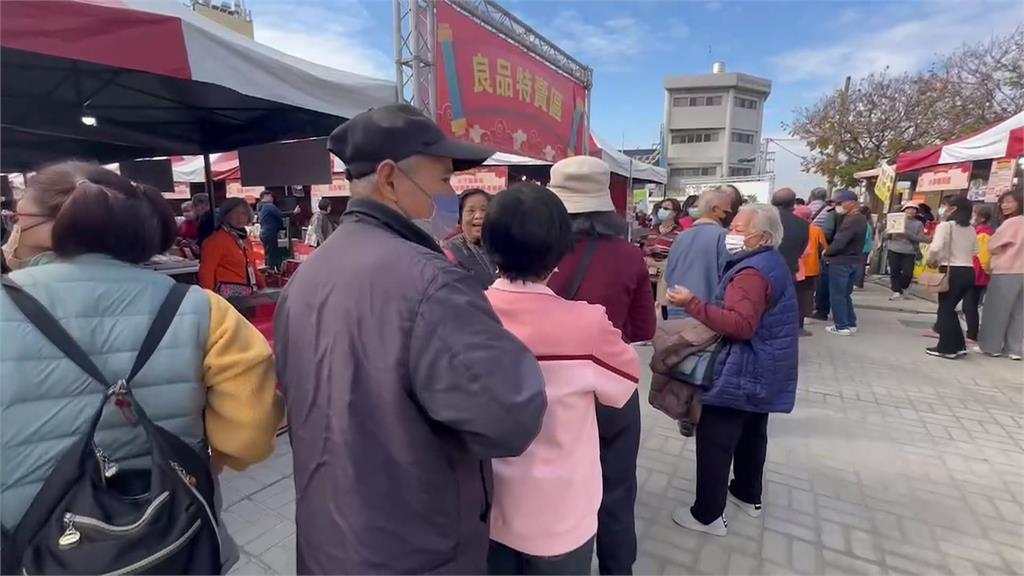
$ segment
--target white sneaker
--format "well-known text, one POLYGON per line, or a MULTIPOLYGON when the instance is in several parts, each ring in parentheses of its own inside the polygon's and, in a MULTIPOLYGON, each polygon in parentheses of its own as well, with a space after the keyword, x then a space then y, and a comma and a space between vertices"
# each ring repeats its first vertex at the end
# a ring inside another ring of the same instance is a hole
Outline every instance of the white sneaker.
POLYGON ((898 292, 894 292, 889 298, 890 301, 895 301, 902 300, 903 298, 903 294, 898 292))
POLYGON ((730 492, 728 495, 728 499, 742 511, 752 518, 758 518, 762 515, 763 509, 761 504, 750 504, 739 499, 730 492))
POLYGON ((1008 357, 1011 360, 1015 361, 1019 361, 1023 360, 1021 355, 1009 354, 1008 357))
POLYGON ((858 327, 854 326, 851 327, 847 329, 853 334, 856 334, 858 331, 858 327))
POLYGON ((674 512, 672 518, 674 522, 681 527, 708 534, 723 537, 727 535, 727 522, 724 515, 708 525, 706 525, 695 519, 690 511, 688 507, 681 507, 674 512))
POLYGON ((826 327, 826 331, 833 334, 844 336, 851 336, 855 333, 850 329, 846 328, 842 329, 837 328, 835 325, 826 327))

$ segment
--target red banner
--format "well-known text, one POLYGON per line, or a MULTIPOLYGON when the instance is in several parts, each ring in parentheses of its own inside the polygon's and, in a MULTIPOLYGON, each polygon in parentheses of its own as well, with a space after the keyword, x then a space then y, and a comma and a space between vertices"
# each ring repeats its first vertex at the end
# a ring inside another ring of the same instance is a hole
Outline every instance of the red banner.
POLYGON ((491 194, 495 194, 504 190, 507 186, 508 170, 507 166, 483 166, 477 168, 452 174, 451 182, 452 188, 459 194, 470 188, 479 188, 491 194))
POLYGON ((587 92, 584 87, 442 0, 436 3, 437 44, 435 53, 438 64, 435 69, 438 123, 449 135, 506 152, 552 161, 583 153, 587 92))

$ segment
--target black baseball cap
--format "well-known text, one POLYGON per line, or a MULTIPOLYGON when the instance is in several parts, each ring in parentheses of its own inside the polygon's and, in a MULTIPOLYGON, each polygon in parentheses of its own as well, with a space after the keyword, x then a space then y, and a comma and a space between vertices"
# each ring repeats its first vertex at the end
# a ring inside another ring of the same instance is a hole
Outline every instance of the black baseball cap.
POLYGON ((328 150, 344 162, 349 176, 356 179, 372 174, 383 160, 399 161, 418 154, 452 159, 455 171, 467 170, 483 164, 495 151, 447 137, 436 123, 415 107, 405 104, 393 104, 369 110, 358 115, 342 124, 331 133, 328 139, 328 150))

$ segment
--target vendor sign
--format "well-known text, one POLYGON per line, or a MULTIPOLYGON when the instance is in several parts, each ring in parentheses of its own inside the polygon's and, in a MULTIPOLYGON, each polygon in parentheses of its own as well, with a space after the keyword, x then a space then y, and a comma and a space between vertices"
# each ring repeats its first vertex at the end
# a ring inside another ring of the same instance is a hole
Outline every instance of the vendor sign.
POLYGON ((956 164, 945 165, 929 169, 921 172, 916 189, 917 193, 946 190, 956 190, 967 189, 969 186, 972 162, 965 162, 956 164))
POLYGON ((334 174, 332 180, 332 184, 311 185, 311 196, 315 198, 330 197, 343 197, 350 196, 350 189, 348 179, 342 174, 334 174))
POLYGON ((587 89, 518 46, 477 22, 447 1, 438 1, 436 5, 436 52, 438 64, 436 71, 437 123, 451 136, 506 152, 554 162, 563 158, 585 153, 587 89))
POLYGON ((998 199, 1002 194, 1011 190, 1014 170, 1014 164, 1015 160, 1011 158, 1005 158, 1003 159, 993 160, 987 186, 985 192, 985 201, 993 203, 998 201, 998 199))
POLYGON ((903 234, 905 231, 906 217, 907 219, 906 213, 902 212, 890 213, 886 215, 886 223, 885 234, 903 234))
POLYGON ((883 207, 888 207, 892 193, 895 184, 896 174, 894 167, 884 163, 880 167, 880 172, 874 187, 874 194, 881 200, 883 207))
POLYGON ((262 186, 242 186, 241 181, 229 181, 226 186, 226 197, 230 198, 232 197, 245 198, 247 197, 258 198, 260 194, 265 188, 262 186))
POLYGON ((191 196, 190 191, 190 187, 188 183, 176 182, 173 187, 173 191, 169 192, 161 192, 165 199, 173 199, 188 200, 191 196))
POLYGON ((450 181, 452 188, 459 194, 468 189, 479 188, 493 195, 507 188, 508 166, 483 166, 477 168, 453 174, 450 181))

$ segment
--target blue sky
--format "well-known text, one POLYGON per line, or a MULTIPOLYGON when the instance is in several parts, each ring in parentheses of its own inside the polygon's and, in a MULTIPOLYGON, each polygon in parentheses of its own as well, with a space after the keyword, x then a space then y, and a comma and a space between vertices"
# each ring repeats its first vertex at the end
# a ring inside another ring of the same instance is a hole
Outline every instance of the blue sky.
MULTIPOLYGON (((773 81, 773 91, 765 107, 765 136, 786 136, 782 123, 791 121, 795 107, 811 105, 823 94, 841 85, 845 75, 859 76, 888 67, 897 71, 918 69, 965 42, 976 42, 1024 23, 1024 4, 1017 2, 980 2, 949 0, 926 2, 769 2, 710 0, 648 2, 504 0, 501 4, 595 71, 591 118, 594 131, 617 146, 644 147, 656 143, 663 114, 663 78, 670 75, 710 72, 712 61, 725 60, 728 70, 763 76, 773 81)), ((385 78, 394 78, 391 0, 246 0, 253 13, 257 40, 306 59, 343 69, 385 78)), ((799 154, 807 153, 798 141, 786 145, 799 154)), ((790 155, 779 149, 778 156, 790 155)))

